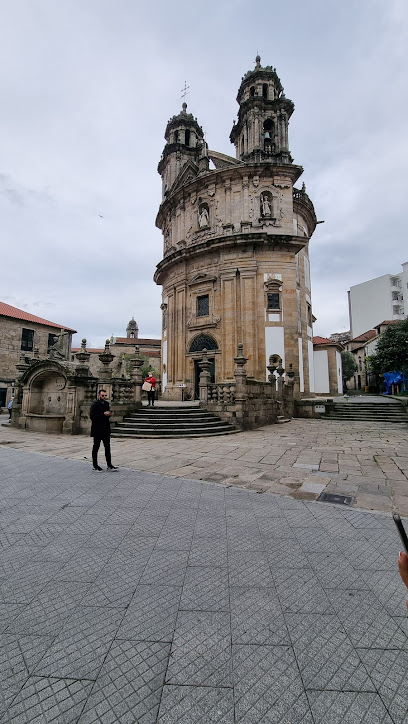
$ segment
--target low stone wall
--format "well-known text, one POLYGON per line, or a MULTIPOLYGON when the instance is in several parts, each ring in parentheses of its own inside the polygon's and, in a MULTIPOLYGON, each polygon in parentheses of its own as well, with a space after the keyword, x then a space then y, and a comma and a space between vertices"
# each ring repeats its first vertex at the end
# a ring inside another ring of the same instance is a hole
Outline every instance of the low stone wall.
POLYGON ((294 400, 294 417, 299 418, 315 418, 319 419, 327 417, 334 406, 333 399, 331 398, 316 398, 294 400))

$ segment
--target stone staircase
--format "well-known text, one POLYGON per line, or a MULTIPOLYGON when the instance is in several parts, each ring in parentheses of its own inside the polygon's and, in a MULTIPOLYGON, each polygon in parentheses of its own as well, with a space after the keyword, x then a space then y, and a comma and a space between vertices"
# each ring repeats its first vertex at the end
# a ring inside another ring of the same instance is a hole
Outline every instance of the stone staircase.
POLYGON ((203 410, 196 406, 170 407, 144 407, 134 412, 122 422, 116 424, 111 433, 112 437, 147 438, 177 438, 184 437, 191 438, 231 434, 239 432, 234 426, 223 421, 211 413, 203 410))
POLYGON ((330 419, 336 420, 380 422, 408 423, 408 418, 407 407, 396 401, 389 401, 381 399, 377 402, 360 401, 356 402, 348 401, 338 401, 334 400, 334 407, 329 412, 327 416, 330 419))

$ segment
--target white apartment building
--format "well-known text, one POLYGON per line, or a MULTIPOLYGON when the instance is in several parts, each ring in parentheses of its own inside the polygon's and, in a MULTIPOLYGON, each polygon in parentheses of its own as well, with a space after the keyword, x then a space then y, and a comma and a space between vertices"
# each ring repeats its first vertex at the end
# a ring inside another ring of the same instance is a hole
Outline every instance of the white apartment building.
POLYGON ((398 274, 387 274, 351 287, 348 293, 351 339, 355 338, 380 324, 384 320, 402 320, 408 317, 408 261, 402 264, 402 272, 398 274))

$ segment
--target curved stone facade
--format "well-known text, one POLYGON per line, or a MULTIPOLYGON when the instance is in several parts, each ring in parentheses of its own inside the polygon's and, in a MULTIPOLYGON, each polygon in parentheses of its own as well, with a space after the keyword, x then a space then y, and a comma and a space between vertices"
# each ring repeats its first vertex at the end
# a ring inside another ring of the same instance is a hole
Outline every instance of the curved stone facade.
POLYGON ((259 380, 267 380, 269 355, 278 354, 286 368, 291 364, 295 374, 295 391, 299 394, 313 393, 313 373, 312 318, 308 243, 317 223, 313 206, 304 189, 294 189, 295 184, 304 169, 292 163, 287 143, 287 123, 294 106, 285 96, 275 70, 269 67, 262 68, 258 59, 255 70, 246 74, 238 94, 240 106, 238 121, 230 135, 236 147, 236 158, 208 150, 194 119, 195 132, 183 136, 183 122, 186 129, 192 126, 192 116, 186 113, 185 103, 181 113, 171 119, 166 130, 167 144, 158 168, 163 180, 163 199, 156 221, 164 236, 163 258, 156 268, 155 281, 163 286, 162 382, 164 391, 170 399, 179 397, 179 384, 198 386, 198 363, 203 345, 195 340, 204 337, 210 346, 211 376, 217 383, 233 380, 234 360, 239 342, 244 345, 248 374, 259 380), (186 147, 179 139, 187 139, 196 145, 186 147), (178 132, 175 144, 174 127, 178 132))

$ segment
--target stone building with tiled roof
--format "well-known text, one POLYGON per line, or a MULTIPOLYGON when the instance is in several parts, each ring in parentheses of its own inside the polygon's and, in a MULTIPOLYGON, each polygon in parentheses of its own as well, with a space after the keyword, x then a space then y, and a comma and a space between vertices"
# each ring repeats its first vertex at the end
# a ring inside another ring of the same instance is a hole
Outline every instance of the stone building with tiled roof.
MULTIPOLYGON (((111 337, 110 352, 114 355, 114 359, 112 363, 113 376, 127 377, 129 370, 129 360, 135 355, 135 346, 138 345, 140 353, 145 357, 145 366, 150 368, 155 371, 158 377, 161 365, 161 340, 152 338, 140 338, 138 335, 139 331, 138 326, 133 317, 128 324, 126 329, 127 337, 111 337)), ((99 355, 103 353, 104 349, 87 348, 87 352, 91 355, 88 363, 91 373, 96 375, 100 365, 99 355)), ((72 348, 72 361, 75 360, 74 354, 79 352, 79 348, 72 348)))
POLYGON ((70 359, 72 335, 76 330, 61 324, 50 321, 0 301, 0 407, 5 406, 13 394, 15 380, 17 371, 16 366, 23 357, 25 361, 31 360, 34 356, 40 359, 44 359, 53 354, 61 359, 70 359))

